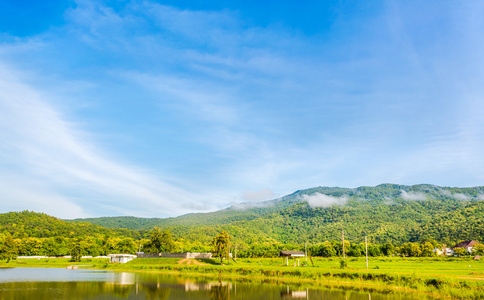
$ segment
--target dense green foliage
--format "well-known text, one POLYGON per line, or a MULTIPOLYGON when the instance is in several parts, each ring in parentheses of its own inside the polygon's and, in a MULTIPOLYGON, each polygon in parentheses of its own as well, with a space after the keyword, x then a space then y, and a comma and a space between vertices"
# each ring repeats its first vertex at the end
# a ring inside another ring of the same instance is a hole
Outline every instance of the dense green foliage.
POLYGON ((366 234, 372 243, 387 243, 400 244, 410 241, 414 242, 432 239, 449 244, 468 239, 484 240, 484 232, 482 223, 484 219, 483 202, 479 201, 484 193, 484 187, 464 188, 452 188, 429 185, 419 185, 409 186, 389 184, 384 184, 374 187, 361 187, 353 189, 333 187, 320 187, 299 191, 282 198, 253 205, 243 204, 215 212, 184 215, 176 218, 158 219, 134 219, 130 217, 121 217, 94 219, 98 225, 109 226, 114 221, 115 227, 144 228, 155 225, 161 228, 169 228, 176 238, 183 238, 185 241, 207 243, 221 230, 225 230, 234 238, 234 242, 243 245, 280 243, 285 244, 301 244, 305 242, 315 243, 338 239, 344 227, 350 241, 361 242, 366 234), (305 201, 305 196, 322 195, 332 196, 339 201, 326 206, 312 207, 305 201))
POLYGON ((455 210, 439 216, 419 227, 411 234, 411 241, 417 241, 434 239, 448 245, 452 245, 456 241, 464 239, 482 241, 484 240, 484 202, 480 201, 467 204, 463 208, 455 210))
POLYGON ((12 212, 0 215, 0 259, 14 258, 18 255, 35 256, 39 255, 50 256, 58 256, 73 255, 77 261, 78 256, 85 255, 96 256, 119 252, 124 253, 133 253, 139 248, 140 240, 147 235, 145 231, 137 231, 122 229, 111 229, 92 224, 85 222, 73 223, 64 221, 44 214, 27 211, 20 212, 12 212), (4 246, 8 242, 8 246, 4 246))
POLYGON ((135 239, 139 239, 147 235, 147 231, 137 231, 122 229, 115 229, 107 228, 86 222, 78 222, 74 223, 65 221, 45 214, 27 211, 20 212, 11 212, 0 215, 0 233, 9 233, 15 238, 34 237, 38 238, 61 237, 75 237, 84 236, 107 235, 121 236, 130 237, 135 239))
POLYGON ((15 259, 17 257, 18 253, 18 249, 14 240, 11 235, 7 235, 3 236, 0 236, 0 260, 6 260, 8 264, 11 259, 15 259))
POLYGON ((223 231, 218 234, 213 239, 211 243, 212 247, 212 252, 214 256, 215 257, 219 257, 221 263, 223 262, 223 258, 226 257, 229 261, 230 259, 229 254, 230 244, 230 240, 231 238, 226 231, 223 230, 223 231))
MULTIPOLYGON (((463 240, 474 239, 482 242, 484 235, 482 223, 484 219, 484 203, 479 199, 484 193, 483 187, 469 188, 446 188, 428 185, 405 186, 385 184, 375 187, 362 187, 355 189, 332 188, 322 187, 298 192, 280 199, 267 202, 267 207, 247 209, 249 219, 241 220, 239 215, 233 222, 210 225, 188 225, 187 216, 183 216, 183 221, 176 223, 177 217, 170 220, 173 225, 167 227, 173 232, 174 236, 192 242, 198 241, 207 244, 219 231, 224 230, 234 237, 233 243, 243 249, 258 247, 262 248, 276 244, 288 244, 301 245, 305 242, 316 243, 340 239, 342 228, 346 233, 347 239, 356 243, 362 242, 366 234, 372 244, 389 244, 400 245, 409 241, 414 242, 433 240, 451 245, 463 240), (341 205, 335 204, 323 207, 311 207, 304 199, 304 195, 317 195, 316 193, 346 199, 341 205), (255 214, 260 216, 253 218, 255 214)), ((242 211, 232 208, 217 212, 219 219, 224 212, 227 218, 236 210, 238 214, 242 211)), ((194 216, 193 223, 199 223, 199 216, 194 216)), ((212 216, 216 213, 210 213, 206 216, 212 216)))
POLYGON ((154 240, 149 238, 149 230, 156 226, 160 229, 160 238, 168 230, 173 241, 168 250, 174 251, 201 252, 210 251, 212 239, 224 229, 232 238, 232 244, 237 247, 239 257, 273 257, 281 250, 302 250, 305 242, 310 243, 313 255, 330 256, 342 254, 336 244, 341 245, 341 230, 345 230, 345 239, 350 243, 346 250, 348 256, 361 256, 364 237, 368 236, 371 256, 388 255, 396 251, 396 246, 401 252, 411 256, 429 256, 429 246, 444 244, 451 246, 464 240, 484 241, 484 187, 462 188, 453 188, 424 185, 409 186, 389 184, 383 184, 375 187, 362 187, 356 188, 320 187, 298 191, 282 198, 255 204, 242 204, 215 212, 190 214, 174 218, 161 219, 157 218, 149 219, 130 217, 103 218, 65 221, 39 213, 25 211, 0 214, 0 234, 5 238, 8 234, 17 242, 19 255, 65 255, 70 253, 76 240, 80 242, 83 255, 96 255, 117 252, 133 253, 140 248, 147 252, 160 251, 159 245, 151 250, 154 240), (109 228, 99 226, 85 221, 100 224, 109 228))
POLYGON ((151 253, 170 253, 175 251, 175 244, 172 238, 172 236, 168 229, 162 232, 160 228, 156 227, 150 231, 150 241, 143 246, 144 252, 151 253))

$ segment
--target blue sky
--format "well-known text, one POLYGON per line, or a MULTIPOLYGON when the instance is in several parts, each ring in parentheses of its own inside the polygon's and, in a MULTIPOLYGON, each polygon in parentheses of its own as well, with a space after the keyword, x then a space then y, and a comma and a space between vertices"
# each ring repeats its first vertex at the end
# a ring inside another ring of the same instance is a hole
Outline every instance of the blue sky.
POLYGON ((58 1, 5 1, 0 2, 0 179, 1 211, 35 210, 64 218, 128 215, 151 217, 169 217, 191 212, 216 210, 235 203, 268 200, 305 188, 320 186, 354 187, 384 183, 414 184, 427 183, 445 186, 483 186, 484 152, 484 3, 480 1, 307 1, 302 4, 291 1, 58 1))

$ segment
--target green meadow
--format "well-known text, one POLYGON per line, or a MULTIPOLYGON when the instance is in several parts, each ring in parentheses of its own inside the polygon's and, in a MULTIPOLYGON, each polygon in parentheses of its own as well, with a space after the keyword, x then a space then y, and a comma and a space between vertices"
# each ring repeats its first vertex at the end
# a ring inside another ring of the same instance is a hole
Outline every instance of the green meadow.
POLYGON ((7 264, 1 262, 0 267, 48 267, 65 268, 72 265, 77 265, 81 268, 88 269, 101 269, 119 271, 150 272, 231 278, 235 280, 249 280, 280 283, 296 283, 312 287, 326 287, 374 291, 389 293, 413 293, 432 298, 477 299, 484 299, 484 261, 475 261, 470 258, 411 258, 391 257, 373 258, 369 260, 369 270, 366 269, 366 263, 364 258, 346 258, 346 267, 342 268, 341 259, 313 257, 306 262, 304 258, 300 260, 300 267, 294 267, 294 262, 291 258, 287 267, 281 258, 246 258, 235 261, 226 261, 221 265, 219 260, 183 260, 176 258, 166 258, 136 259, 125 264, 109 263, 108 259, 85 259, 75 264, 66 259, 51 258, 47 259, 18 259, 7 264))

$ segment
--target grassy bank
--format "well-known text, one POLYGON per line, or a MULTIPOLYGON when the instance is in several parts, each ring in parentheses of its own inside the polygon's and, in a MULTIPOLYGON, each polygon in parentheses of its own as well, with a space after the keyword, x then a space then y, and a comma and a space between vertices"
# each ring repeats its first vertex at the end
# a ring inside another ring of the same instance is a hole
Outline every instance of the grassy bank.
POLYGON ((182 260, 174 258, 155 258, 151 259, 136 259, 126 264, 110 264, 107 259, 86 259, 78 263, 72 263, 65 259, 21 259, 7 263, 0 263, 2 267, 53 267, 64 268, 69 265, 79 265, 83 268, 94 269, 103 269, 120 271, 155 272, 235 278, 246 280, 253 280, 277 282, 298 282, 317 287, 321 286, 341 288, 348 288, 389 293, 412 292, 435 297, 449 297, 459 299, 484 299, 484 262, 461 258, 374 258, 370 260, 369 268, 367 272, 364 258, 346 260, 347 265, 346 269, 340 269, 340 259, 313 258, 313 263, 300 260, 305 266, 294 267, 291 260, 289 266, 283 265, 282 259, 241 259, 220 265, 218 261, 212 260, 182 260))

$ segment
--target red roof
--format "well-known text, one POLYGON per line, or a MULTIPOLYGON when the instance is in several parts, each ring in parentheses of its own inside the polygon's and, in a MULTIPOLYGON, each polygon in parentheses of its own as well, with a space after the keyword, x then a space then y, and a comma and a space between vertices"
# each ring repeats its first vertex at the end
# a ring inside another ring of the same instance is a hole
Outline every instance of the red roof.
POLYGON ((305 256, 305 253, 301 251, 282 251, 278 254, 281 256, 290 256, 292 257, 305 256))
POLYGON ((465 248, 472 247, 476 244, 479 244, 479 242, 472 240, 468 240, 470 241, 464 241, 459 243, 450 249, 461 248, 465 248))

